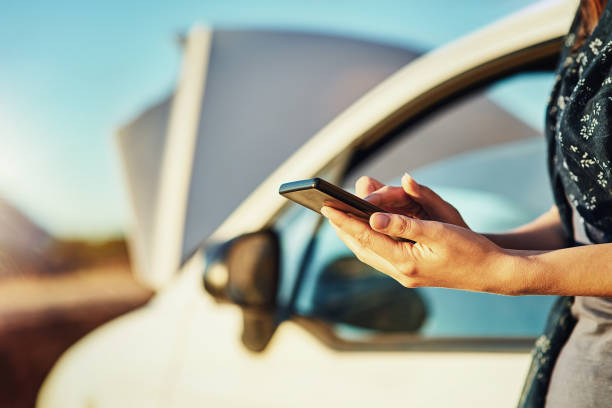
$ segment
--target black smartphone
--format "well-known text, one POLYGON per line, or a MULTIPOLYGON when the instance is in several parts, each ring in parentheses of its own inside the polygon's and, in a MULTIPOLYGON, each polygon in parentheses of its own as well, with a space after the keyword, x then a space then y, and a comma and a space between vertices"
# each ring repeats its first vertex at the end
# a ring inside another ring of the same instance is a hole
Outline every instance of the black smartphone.
MULTIPOLYGON (((373 213, 386 211, 320 178, 312 178, 314 179, 301 180, 282 184, 279 189, 279 194, 293 201, 319 213, 323 206, 328 206, 352 214, 369 222, 369 218, 373 213)), ((409 239, 394 237, 390 237, 401 242, 417 243, 409 239)))
POLYGON ((280 194, 293 201, 319 213, 323 206, 328 206, 356 216, 368 221, 371 214, 386 211, 320 178, 314 178, 312 179, 302 180, 282 184, 279 189, 280 194))

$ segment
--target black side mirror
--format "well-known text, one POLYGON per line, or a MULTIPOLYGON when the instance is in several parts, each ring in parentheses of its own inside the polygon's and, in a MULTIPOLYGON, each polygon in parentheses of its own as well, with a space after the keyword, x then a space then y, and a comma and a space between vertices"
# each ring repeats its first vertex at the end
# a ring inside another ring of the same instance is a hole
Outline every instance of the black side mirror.
POLYGON ((278 324, 276 317, 276 302, 280 273, 280 246, 278 238, 275 232, 270 230, 264 230, 258 232, 242 235, 223 244, 209 248, 206 252, 207 264, 203 279, 206 291, 214 297, 217 301, 233 303, 241 307, 243 314, 243 325, 242 342, 249 350, 257 352, 263 351, 269 342, 278 324))

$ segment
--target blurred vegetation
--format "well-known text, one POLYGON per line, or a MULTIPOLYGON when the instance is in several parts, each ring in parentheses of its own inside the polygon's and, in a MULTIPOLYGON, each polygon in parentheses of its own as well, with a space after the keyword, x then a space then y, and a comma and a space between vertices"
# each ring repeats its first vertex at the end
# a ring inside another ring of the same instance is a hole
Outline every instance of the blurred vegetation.
POLYGON ((67 272, 79 269, 93 268, 104 265, 125 265, 129 264, 127 247, 123 237, 116 237, 101 241, 59 239, 54 237, 8 202, 0 198, 0 277, 43 275, 67 272))
POLYGON ((48 262, 48 272, 63 272, 78 269, 85 269, 105 265, 124 264, 128 264, 128 254, 125 240, 122 238, 117 238, 102 242, 90 242, 78 240, 53 240, 45 254, 48 262))
POLYGON ((101 241, 78 239, 59 239, 54 237, 5 200, 0 197, 0 407, 26 408, 34 406, 38 389, 51 368, 63 352, 89 332, 112 319, 145 304, 152 295, 151 291, 135 281, 130 271, 127 246, 123 237, 116 237, 101 241))

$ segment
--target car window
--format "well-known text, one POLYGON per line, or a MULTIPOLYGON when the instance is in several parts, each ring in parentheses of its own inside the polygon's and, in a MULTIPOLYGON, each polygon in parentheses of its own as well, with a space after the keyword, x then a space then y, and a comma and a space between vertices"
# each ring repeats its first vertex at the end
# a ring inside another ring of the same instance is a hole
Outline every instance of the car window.
MULTIPOLYGON (((543 115, 552 74, 532 73, 510 78, 452 104, 399 135, 394 142, 354 168, 346 177, 346 187, 350 189, 359 175, 368 174, 390 184, 398 184, 402 172, 409 171, 420 182, 429 186, 458 208, 472 229, 484 232, 498 232, 510 229, 530 221, 550 208, 552 200, 546 172, 545 145, 541 129, 534 118, 543 115), (540 111, 537 115, 524 107, 522 103, 540 111)), ((333 321, 340 336, 359 336, 382 332, 406 332, 427 338, 446 337, 531 337, 540 334, 554 298, 545 296, 511 297, 438 288, 406 289, 388 277, 360 263, 337 237, 328 224, 324 223, 318 232, 296 303, 297 314, 333 321)))
POLYGON ((212 40, 210 59, 193 162, 183 240, 182 257, 184 262, 193 252, 235 209, 260 183, 313 135, 365 93, 419 55, 416 50, 341 37, 282 31, 240 30, 215 30, 212 40), (217 191, 224 199, 210 200, 210 191, 217 191))

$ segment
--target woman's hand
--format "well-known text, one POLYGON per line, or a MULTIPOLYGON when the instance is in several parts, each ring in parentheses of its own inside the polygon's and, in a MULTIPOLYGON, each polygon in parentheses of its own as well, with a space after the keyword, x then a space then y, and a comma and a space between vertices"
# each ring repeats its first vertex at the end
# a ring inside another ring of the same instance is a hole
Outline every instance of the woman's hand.
POLYGON ((387 186, 375 179, 365 176, 357 180, 355 189, 356 195, 389 212, 425 220, 439 221, 469 229, 459 212, 450 204, 444 200, 428 187, 418 184, 413 178, 406 173, 401 179, 402 187, 387 186))
POLYGON ((327 217, 339 236, 361 261, 392 277, 406 287, 417 287, 421 286, 442 287, 505 294, 512 294, 516 293, 512 278, 514 270, 514 257, 484 237, 469 230, 458 226, 435 221, 420 220, 396 214, 376 213, 371 216, 369 224, 357 218, 330 207, 324 207, 321 212, 327 217), (415 243, 396 241, 390 237, 404 238, 416 241, 415 243))

